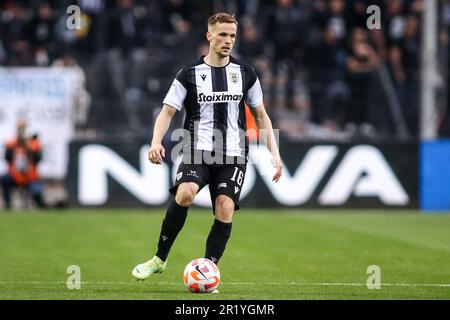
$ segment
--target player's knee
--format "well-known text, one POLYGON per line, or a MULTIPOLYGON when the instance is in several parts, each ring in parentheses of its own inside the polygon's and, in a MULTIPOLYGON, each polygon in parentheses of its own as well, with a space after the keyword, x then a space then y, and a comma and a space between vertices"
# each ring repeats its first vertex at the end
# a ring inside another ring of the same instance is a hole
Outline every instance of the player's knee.
POLYGON ((179 205, 184 206, 190 206, 192 203, 195 197, 196 191, 191 188, 185 187, 187 188, 179 188, 176 195, 175 200, 179 205))
POLYGON ((228 223, 232 221, 232 217, 234 212, 235 205, 233 200, 227 197, 218 197, 216 205, 217 210, 216 214, 216 218, 221 221, 224 222, 228 223))

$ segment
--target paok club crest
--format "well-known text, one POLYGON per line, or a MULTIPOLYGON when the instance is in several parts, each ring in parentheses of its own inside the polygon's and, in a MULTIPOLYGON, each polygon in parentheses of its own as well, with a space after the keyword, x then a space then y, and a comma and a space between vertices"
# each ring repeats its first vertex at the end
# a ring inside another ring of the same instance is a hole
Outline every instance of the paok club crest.
POLYGON ((230 73, 230 79, 233 84, 236 84, 238 81, 238 77, 237 73, 230 73))

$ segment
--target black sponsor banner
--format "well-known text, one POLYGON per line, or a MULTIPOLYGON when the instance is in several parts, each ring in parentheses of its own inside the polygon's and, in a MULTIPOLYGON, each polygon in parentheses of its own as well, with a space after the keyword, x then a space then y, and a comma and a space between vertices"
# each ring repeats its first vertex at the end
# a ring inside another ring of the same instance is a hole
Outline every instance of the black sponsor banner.
MULTIPOLYGON (((280 149, 284 166, 282 179, 277 183, 271 182, 274 169, 270 163, 270 154, 265 146, 251 145, 249 155, 249 162, 241 196, 242 207, 329 208, 418 208, 418 143, 380 143, 376 144, 360 143, 303 143, 280 140, 280 149)), ((144 141, 125 142, 117 141, 76 141, 71 144, 69 172, 67 179, 72 206, 108 207, 157 207, 164 206, 170 201, 171 196, 168 190, 173 184, 178 163, 175 143, 166 145, 166 156, 164 164, 159 166, 150 164, 147 158, 149 147, 144 141)), ((208 186, 197 195, 195 204, 200 207, 210 207, 208 186)))

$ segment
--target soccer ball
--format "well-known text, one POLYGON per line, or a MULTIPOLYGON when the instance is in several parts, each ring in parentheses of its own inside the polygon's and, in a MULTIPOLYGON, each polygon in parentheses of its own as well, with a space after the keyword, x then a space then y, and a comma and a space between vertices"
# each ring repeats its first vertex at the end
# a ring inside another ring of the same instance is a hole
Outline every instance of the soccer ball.
POLYGON ((198 293, 209 293, 215 290, 219 286, 220 280, 220 272, 216 264, 210 260, 205 258, 198 258, 188 263, 184 271, 184 275, 183 279, 186 286, 191 292, 198 293))

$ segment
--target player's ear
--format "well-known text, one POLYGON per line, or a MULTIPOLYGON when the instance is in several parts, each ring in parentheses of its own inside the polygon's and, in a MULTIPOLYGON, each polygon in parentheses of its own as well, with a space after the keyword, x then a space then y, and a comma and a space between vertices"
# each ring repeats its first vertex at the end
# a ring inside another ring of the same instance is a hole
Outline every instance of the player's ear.
POLYGON ((209 31, 206 32, 206 37, 209 42, 212 40, 213 36, 213 34, 209 31))

